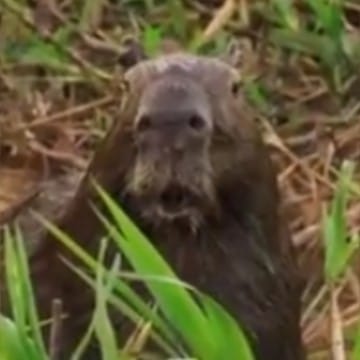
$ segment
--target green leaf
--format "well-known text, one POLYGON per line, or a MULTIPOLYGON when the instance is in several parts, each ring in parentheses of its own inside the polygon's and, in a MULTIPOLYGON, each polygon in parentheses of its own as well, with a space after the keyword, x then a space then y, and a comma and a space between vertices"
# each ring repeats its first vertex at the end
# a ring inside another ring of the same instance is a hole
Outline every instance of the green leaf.
POLYGON ((331 210, 329 214, 325 216, 324 221, 325 255, 325 274, 329 282, 330 281, 335 281, 339 275, 340 276, 354 251, 359 245, 359 239, 357 234, 352 235, 349 241, 347 240, 348 236, 346 228, 346 210, 349 190, 348 187, 351 180, 354 169, 354 164, 345 161, 341 170, 340 177, 335 194, 334 199, 331 205, 331 210))
POLYGON ((228 315, 222 308, 222 307, 209 297, 203 294, 200 299, 200 300, 209 320, 209 327, 213 330, 214 337, 220 346, 218 350, 218 358, 228 359, 255 360, 245 335, 233 318, 228 315))
MULTIPOLYGON (((140 298, 138 294, 131 289, 124 281, 118 280, 114 286, 117 294, 121 294, 121 298, 113 296, 111 297, 112 303, 116 303, 123 313, 125 315, 135 322, 139 320, 140 314, 148 319, 150 319, 161 332, 164 337, 169 340, 170 335, 166 324, 160 317, 156 316, 145 302, 140 298), (127 305, 131 303, 131 307, 127 305)), ((99 266, 93 258, 88 254, 73 240, 64 232, 52 224, 39 214, 35 215, 41 223, 47 228, 49 232, 67 248, 91 270, 95 272, 95 269, 99 266)), ((62 260, 79 276, 91 286, 92 286, 91 279, 83 272, 73 265, 69 263, 66 259, 62 260)), ((154 336, 155 341, 162 347, 172 355, 171 347, 165 345, 158 337, 154 336)), ((84 340, 84 344, 80 344, 77 352, 81 352, 87 340, 85 335, 84 340)))
POLYGON ((36 352, 34 347, 28 339, 24 339, 20 333, 16 325, 11 321, 0 314, 0 360, 18 360, 29 359, 27 360, 36 359, 41 359, 35 356, 36 352))
POLYGON ((272 29, 270 32, 270 40, 276 45, 295 51, 301 52, 305 54, 315 56, 321 59, 323 63, 330 67, 331 67, 338 63, 341 56, 341 52, 337 43, 327 36, 318 34, 304 30, 297 32, 293 32, 281 29, 272 29))
MULTIPOLYGON (((96 305, 94 317, 94 322, 95 330, 101 346, 102 355, 102 359, 107 360, 113 360, 120 357, 119 355, 116 337, 109 318, 106 305, 107 305, 107 299, 111 290, 111 285, 114 281, 113 277, 106 286, 103 284, 105 271, 102 266, 97 266, 96 283, 96 305)), ((98 262, 102 264, 106 249, 106 240, 102 239, 98 262)))
POLYGON ((15 240, 7 226, 4 232, 5 254, 5 267, 7 287, 9 297, 13 316, 20 333, 24 338, 26 331, 26 308, 24 283, 24 279, 20 272, 19 259, 17 255, 15 240))
MULTIPOLYGON (((16 227, 14 236, 12 236, 8 227, 5 230, 5 264, 8 288, 13 311, 15 318, 15 322, 24 345, 28 345, 27 338, 28 333, 35 340, 34 345, 38 354, 44 359, 48 358, 43 341, 38 317, 31 285, 30 277, 26 252, 20 230, 16 227)), ((28 352, 32 351, 29 347, 28 352)))
POLYGON ((339 1, 321 0, 305 0, 314 13, 316 19, 321 27, 325 30, 327 34, 331 36, 333 40, 341 38, 343 34, 345 29, 343 19, 344 14, 341 5, 339 1))
POLYGON ((139 275, 143 276, 147 287, 159 304, 161 310, 178 331, 194 354, 202 359, 234 358, 243 353, 245 360, 252 359, 250 350, 246 345, 246 340, 235 321, 220 306, 208 298, 200 299, 196 302, 185 287, 170 280, 177 280, 176 276, 150 242, 131 221, 114 200, 113 200, 95 183, 95 187, 121 232, 113 230, 108 222, 102 218, 104 225, 119 247, 139 275), (156 281, 145 281, 150 276, 156 281), (198 337, 194 337, 194 334, 202 334, 198 337))
POLYGON ((71 69, 70 60, 68 56, 65 51, 62 51, 60 47, 54 45, 46 42, 41 39, 34 36, 33 40, 21 54, 18 59, 21 63, 35 65, 41 65, 46 66, 55 70, 70 71, 71 69))
POLYGON ((291 0, 272 0, 271 4, 273 7, 275 11, 275 15, 280 23, 284 27, 295 31, 299 29, 299 20, 296 12, 294 6, 294 2, 291 0))
POLYGON ((147 26, 144 31, 143 34, 143 41, 142 41, 145 51, 146 54, 151 57, 157 54, 162 37, 162 32, 161 28, 157 27, 147 26))
POLYGON ((11 307, 14 319, 14 323, 20 341, 24 350, 27 354, 27 359, 47 359, 47 355, 40 330, 40 323, 37 314, 30 279, 26 253, 21 234, 17 226, 14 233, 11 232, 9 227, 5 227, 4 232, 5 254, 5 268, 7 287, 7 291, 9 295, 11 307))
MULTIPOLYGON (((216 350, 217 345, 212 338, 208 324, 204 314, 191 297, 189 293, 183 288, 170 283, 162 282, 147 282, 146 284, 151 293, 157 300, 161 308, 170 321, 184 337, 185 340, 200 358, 215 359, 216 350), (201 334, 201 337, 194 337, 194 334, 201 334)), ((112 232, 111 235, 114 239, 139 275, 154 275, 172 278, 176 278, 174 273, 143 234, 132 224, 130 220, 111 198, 96 184, 96 188, 107 207, 115 222, 123 234, 123 237, 116 233, 112 232)))

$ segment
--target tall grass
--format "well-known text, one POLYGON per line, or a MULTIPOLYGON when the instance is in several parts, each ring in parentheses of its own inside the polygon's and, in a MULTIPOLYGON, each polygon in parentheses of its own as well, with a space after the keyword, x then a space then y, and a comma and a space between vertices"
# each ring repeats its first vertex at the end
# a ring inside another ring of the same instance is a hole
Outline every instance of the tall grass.
MULTIPOLYGON (((40 216, 40 220, 64 246, 71 250, 81 263, 86 266, 93 276, 89 276, 69 262, 64 262, 74 270, 74 276, 79 276, 91 286, 95 293, 96 303, 91 323, 88 331, 74 352, 74 359, 80 357, 92 334, 97 337, 104 359, 127 359, 132 353, 145 351, 147 341, 151 338, 167 356, 182 358, 193 356, 197 359, 229 359, 238 358, 246 360, 254 359, 244 334, 239 326, 223 308, 207 295, 180 281, 174 272, 152 245, 150 240, 144 235, 113 200, 99 186, 95 185, 100 196, 110 214, 110 220, 97 211, 99 218, 110 235, 100 242, 98 258, 92 257, 77 245, 76 241, 40 216), (134 332, 121 349, 106 306, 108 302, 112 304, 118 311, 134 323, 134 332), (154 300, 152 306, 139 296, 128 283, 143 281, 154 300), (101 264, 109 241, 113 241, 120 252, 115 255, 113 264, 109 269, 101 264), (121 268, 121 256, 124 256, 133 268, 133 273, 121 268)), ((41 360, 48 359, 53 350, 44 344, 40 330, 40 322, 34 300, 22 235, 16 226, 12 231, 5 229, 5 255, 6 275, 11 306, 10 318, 0 315, 0 358, 8 360, 27 359, 41 360)), ((337 190, 329 211, 324 214, 325 259, 324 268, 327 283, 330 288, 341 278, 359 244, 359 235, 353 234, 349 237, 345 224, 345 213, 353 168, 351 164, 345 163, 341 170, 337 190)), ((353 359, 358 359, 360 348, 360 328, 354 339, 353 359)))
MULTIPOLYGON (((128 358, 133 352, 145 350, 147 340, 151 337, 167 356, 181 358, 195 357, 197 359, 227 359, 240 358, 246 360, 253 359, 252 353, 242 330, 233 318, 217 303, 207 295, 180 281, 169 265, 164 260, 141 231, 132 222, 121 209, 99 186, 96 187, 111 216, 110 220, 97 213, 112 239, 102 239, 98 259, 93 258, 76 245, 76 241, 42 218, 41 220, 63 245, 69 248, 94 276, 87 275, 72 264, 66 262, 75 272, 74 276, 81 276, 95 291, 96 304, 89 330, 74 352, 75 359, 80 357, 92 333, 97 337, 104 359, 128 358), (110 303, 121 313, 136 324, 143 324, 133 337, 129 339, 124 347, 120 348, 117 335, 107 311, 106 303, 110 303), (109 270, 102 265, 102 261, 108 241, 114 241, 120 252, 115 256, 113 265, 109 270), (137 295, 128 284, 129 280, 143 282, 153 297, 153 306, 137 295), (120 253, 125 257, 135 271, 130 273, 121 268, 120 253)), ((11 298, 12 320, 2 317, 0 324, 0 339, 7 339, 0 343, 0 359, 23 359, 23 354, 30 354, 28 359, 47 359, 53 349, 46 349, 39 331, 40 324, 34 304, 27 262, 21 234, 17 228, 13 233, 8 228, 5 233, 5 250, 8 290, 11 298)))
MULTIPOLYGON (((83 271, 65 260, 66 264, 74 271, 74 276, 79 276, 92 287, 95 293, 96 304, 88 331, 74 351, 73 359, 79 359, 92 334, 96 335, 104 359, 130 359, 133 353, 142 353, 145 349, 150 337, 168 357, 206 359, 254 359, 244 334, 239 326, 223 308, 207 295, 180 281, 174 272, 152 245, 150 240, 143 234, 122 210, 120 206, 100 187, 95 184, 96 188, 110 215, 108 219, 96 210, 97 214, 110 236, 100 242, 98 258, 92 257, 77 245, 75 240, 41 217, 38 218, 58 240, 74 254, 93 276, 89 276, 83 271), (121 348, 107 309, 108 302, 112 304, 120 313, 134 323, 134 332, 121 348), (139 296, 129 284, 135 281, 144 283, 151 294, 153 301, 152 306, 139 296), (109 241, 114 241, 119 251, 109 269, 102 265, 103 260, 109 241), (132 272, 127 271, 121 267, 123 255, 133 268, 132 272)), ((5 231, 5 260, 8 289, 12 310, 10 318, 0 315, 0 358, 8 360, 27 359, 41 360, 48 359, 53 350, 44 344, 40 330, 40 322, 34 300, 22 235, 16 226, 11 232, 8 227, 5 231)), ((359 243, 359 234, 348 234, 345 221, 345 214, 353 170, 353 164, 345 163, 341 169, 336 193, 329 210, 324 213, 324 230, 325 258, 324 269, 327 283, 331 291, 334 285, 343 275, 359 243)), ((358 359, 360 352, 360 329, 354 336, 353 359, 358 359)))

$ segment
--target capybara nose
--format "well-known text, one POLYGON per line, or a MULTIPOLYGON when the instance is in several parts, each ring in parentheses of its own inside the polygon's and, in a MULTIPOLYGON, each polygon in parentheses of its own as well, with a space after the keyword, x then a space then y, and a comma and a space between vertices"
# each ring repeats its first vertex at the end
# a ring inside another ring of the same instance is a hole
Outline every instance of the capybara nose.
POLYGON ((176 73, 175 75, 167 75, 155 81, 145 89, 139 100, 138 111, 134 120, 135 132, 135 138, 140 146, 150 147, 155 150, 178 150, 197 149, 202 148, 204 144, 209 143, 213 126, 212 109, 208 95, 201 85, 184 75, 176 73))

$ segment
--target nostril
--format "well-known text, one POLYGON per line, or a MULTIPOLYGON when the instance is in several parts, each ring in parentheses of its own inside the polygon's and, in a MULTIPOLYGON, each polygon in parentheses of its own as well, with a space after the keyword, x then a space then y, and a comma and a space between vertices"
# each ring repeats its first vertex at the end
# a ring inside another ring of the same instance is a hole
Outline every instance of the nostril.
POLYGON ((146 115, 142 115, 139 119, 137 123, 136 129, 141 132, 144 131, 148 130, 151 126, 152 124, 152 120, 150 116, 146 115))
POLYGON ((199 115, 195 114, 191 116, 188 121, 191 128, 195 130, 200 130, 204 128, 205 126, 205 120, 199 115))

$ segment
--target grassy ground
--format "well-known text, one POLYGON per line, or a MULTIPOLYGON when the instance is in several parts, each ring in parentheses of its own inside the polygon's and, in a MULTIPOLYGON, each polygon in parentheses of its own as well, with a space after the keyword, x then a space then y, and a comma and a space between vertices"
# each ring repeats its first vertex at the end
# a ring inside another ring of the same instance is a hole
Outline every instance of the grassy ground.
MULTIPOLYGON (((218 1, 95 0, 51 1, 0 0, 0 210, 3 214, 30 195, 40 177, 59 169, 83 168, 112 121, 118 99, 116 95, 116 79, 121 76, 120 58, 124 60, 124 42, 131 35, 140 41, 150 55, 165 51, 176 45, 194 52, 221 55, 234 39, 241 50, 239 68, 243 74, 245 89, 256 110, 267 142, 279 169, 279 181, 295 244, 299 251, 302 270, 307 284, 304 295, 303 336, 311 359, 329 359, 329 348, 335 359, 343 359, 342 354, 352 347, 352 335, 357 328, 360 308, 360 258, 356 255, 339 278, 334 265, 339 248, 326 247, 328 258, 324 259, 324 243, 333 236, 324 230, 323 213, 334 197, 340 166, 346 159, 358 164, 360 159, 359 65, 360 61, 360 6, 357 1, 324 0, 218 1)), ((345 220, 346 231, 334 233, 345 241, 360 230, 360 174, 358 166, 353 175, 348 202, 331 218, 340 228, 345 220)))

